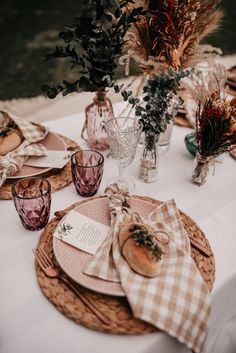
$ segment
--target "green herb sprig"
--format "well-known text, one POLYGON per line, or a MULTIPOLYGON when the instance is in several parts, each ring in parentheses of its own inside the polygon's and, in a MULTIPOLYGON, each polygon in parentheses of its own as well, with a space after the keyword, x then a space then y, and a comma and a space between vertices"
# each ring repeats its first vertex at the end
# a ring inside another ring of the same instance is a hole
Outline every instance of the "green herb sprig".
POLYGON ((9 132, 13 131, 12 130, 17 128, 17 126, 13 120, 10 120, 7 126, 0 126, 0 137, 3 137, 9 134, 9 132))
POLYGON ((60 239, 63 240, 63 238, 69 234, 70 234, 70 232, 73 228, 73 226, 68 223, 64 223, 64 221, 60 226, 58 230, 58 234, 60 239))
POLYGON ((163 253, 161 248, 155 243, 153 235, 150 234, 147 229, 144 228, 138 225, 133 225, 133 226, 129 228, 129 232, 131 233, 134 240, 137 245, 140 246, 145 247, 151 254, 153 258, 157 261, 161 259, 163 253))

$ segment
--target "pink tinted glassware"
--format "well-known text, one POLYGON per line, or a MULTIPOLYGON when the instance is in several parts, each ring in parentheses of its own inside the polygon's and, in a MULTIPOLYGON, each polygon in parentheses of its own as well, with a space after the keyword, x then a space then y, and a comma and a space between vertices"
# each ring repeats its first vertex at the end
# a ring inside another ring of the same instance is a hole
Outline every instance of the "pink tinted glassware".
POLYGON ((49 218, 50 213, 51 201, 51 186, 49 182, 45 179, 41 178, 25 178, 18 181, 13 185, 12 189, 12 193, 14 204, 21 221, 23 225, 26 229, 34 231, 39 230, 46 226, 49 218))
POLYGON ((77 191, 79 195, 86 197, 93 196, 97 191, 100 185, 103 173, 104 159, 102 154, 94 150, 82 150, 84 151, 79 151, 73 154, 71 158, 71 162, 72 174, 73 182, 77 191))
POLYGON ((87 130, 87 139, 88 145, 90 149, 99 150, 105 150, 109 148, 108 139, 105 126, 105 122, 110 119, 114 117, 113 109, 111 101, 106 96, 106 91, 102 90, 98 90, 93 103, 88 106, 85 110, 86 119, 84 127, 82 133, 82 138, 86 139, 84 136, 85 131, 87 130))

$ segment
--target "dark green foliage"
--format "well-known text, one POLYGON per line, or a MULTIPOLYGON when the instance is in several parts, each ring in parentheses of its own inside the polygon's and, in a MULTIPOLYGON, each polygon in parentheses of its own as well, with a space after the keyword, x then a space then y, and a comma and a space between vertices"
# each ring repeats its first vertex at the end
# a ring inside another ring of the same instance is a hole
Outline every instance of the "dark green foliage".
POLYGON ((109 86, 108 82, 108 78, 113 79, 117 65, 115 60, 121 55, 124 42, 124 36, 131 23, 139 19, 139 16, 142 12, 142 7, 136 8, 132 11, 128 13, 124 11, 126 5, 134 0, 125 0, 118 5, 114 6, 107 0, 84 0, 83 6, 82 15, 74 20, 74 23, 66 27, 65 30, 59 33, 59 37, 64 41, 65 45, 56 48, 54 52, 47 55, 45 59, 49 60, 53 58, 68 58, 72 69, 77 69, 76 74, 76 80, 73 82, 64 81, 56 85, 44 85, 42 88, 43 92, 50 98, 54 98, 60 91, 64 95, 74 92, 85 91, 95 91, 109 86), (82 53, 79 56, 78 52, 82 53))
POLYGON ((177 72, 169 69, 167 73, 163 73, 158 76, 156 75, 151 79, 147 80, 147 81, 143 88, 144 95, 141 102, 139 98, 132 96, 132 91, 128 91, 123 88, 124 84, 119 86, 117 82, 111 81, 108 76, 107 81, 109 87, 113 87, 116 93, 120 93, 124 100, 131 104, 135 111, 136 116, 138 116, 143 125, 143 130, 147 135, 152 136, 158 135, 166 130, 167 124, 169 124, 176 113, 180 99, 177 95, 177 90, 179 87, 179 83, 182 78, 187 77, 190 73, 190 71, 181 69, 177 72), (171 102, 175 95, 176 96, 177 101, 173 103, 171 102))
POLYGON ((165 131, 168 123, 172 120, 173 116, 173 111, 177 110, 178 102, 172 103, 172 98, 176 95, 180 80, 185 77, 189 75, 189 71, 185 70, 181 70, 177 72, 172 71, 174 70, 170 70, 166 73, 163 73, 158 76, 154 76, 154 78, 147 81, 143 89, 143 91, 145 94, 143 98, 143 103, 136 106, 136 116, 139 116, 141 121, 143 125, 143 131, 145 131, 147 135, 152 136, 157 135, 165 131), (171 103, 173 106, 170 108, 171 103))

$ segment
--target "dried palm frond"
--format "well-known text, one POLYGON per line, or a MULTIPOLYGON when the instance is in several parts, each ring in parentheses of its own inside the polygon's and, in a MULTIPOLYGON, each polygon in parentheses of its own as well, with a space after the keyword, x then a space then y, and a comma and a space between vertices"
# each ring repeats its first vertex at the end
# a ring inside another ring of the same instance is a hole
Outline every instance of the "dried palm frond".
POLYGON ((212 97, 217 97, 224 96, 225 85, 227 78, 227 71, 224 65, 220 64, 213 63, 212 65, 203 67, 197 67, 192 73, 191 77, 184 80, 183 86, 186 87, 192 98, 196 101, 196 105, 200 103, 202 105, 208 100, 212 97))
MULTIPOLYGON (((138 5, 143 7, 146 11, 139 21, 132 24, 126 35, 126 47, 129 55, 133 57, 144 70, 148 71, 151 69, 155 72, 164 70, 170 67, 176 70, 180 67, 189 67, 190 64, 200 60, 200 54, 203 48, 199 47, 199 42, 207 35, 217 29, 223 14, 219 7, 220 0, 181 0, 183 1, 175 0, 139 0, 138 5)), ((133 5, 132 2, 127 8, 127 13, 137 6, 136 0, 133 5)))

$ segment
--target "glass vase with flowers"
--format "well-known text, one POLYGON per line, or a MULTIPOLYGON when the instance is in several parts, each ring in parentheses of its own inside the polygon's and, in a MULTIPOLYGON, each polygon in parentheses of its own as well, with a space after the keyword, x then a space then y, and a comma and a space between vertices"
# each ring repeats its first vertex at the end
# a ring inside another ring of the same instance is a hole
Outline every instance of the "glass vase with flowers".
POLYGON ((159 75, 154 75, 152 79, 147 80, 147 81, 143 88, 143 92, 144 94, 142 102, 138 103, 135 108, 135 113, 143 125, 143 130, 145 135, 144 142, 141 154, 138 175, 138 179, 145 182, 154 182, 158 176, 158 152, 157 145, 160 134, 166 131, 168 124, 171 124, 173 118, 176 114, 180 100, 180 99, 177 95, 177 90, 180 80, 190 73, 186 70, 179 70, 177 73, 170 69, 167 73, 163 73, 159 75))
POLYGON ((210 167, 215 165, 214 158, 227 151, 233 150, 236 146, 236 110, 235 99, 230 101, 225 98, 215 97, 213 96, 206 101, 202 109, 200 105, 197 112, 196 123, 196 138, 198 147, 198 151, 195 157, 192 175, 192 182, 200 186, 206 182, 210 167))
POLYGON ((46 55, 46 60, 54 58, 68 58, 71 69, 76 69, 76 76, 73 82, 65 80, 55 85, 49 85, 47 84, 42 87, 44 93, 50 98, 55 98, 60 91, 64 95, 76 92, 97 92, 94 100, 85 110, 86 117, 82 135, 83 138, 87 129, 87 138, 89 147, 95 149, 102 150, 108 148, 108 144, 105 126, 105 121, 113 118, 113 113, 112 104, 106 96, 106 90, 109 86, 108 79, 113 80, 117 66, 116 59, 121 55, 124 43, 124 36, 130 24, 138 19, 142 8, 136 8, 126 13, 124 9, 133 0, 125 0, 124 2, 113 4, 107 0, 84 0, 82 7, 82 12, 81 16, 76 18, 72 24, 59 33, 59 37, 64 41, 64 46, 57 46, 54 52, 46 55))

